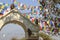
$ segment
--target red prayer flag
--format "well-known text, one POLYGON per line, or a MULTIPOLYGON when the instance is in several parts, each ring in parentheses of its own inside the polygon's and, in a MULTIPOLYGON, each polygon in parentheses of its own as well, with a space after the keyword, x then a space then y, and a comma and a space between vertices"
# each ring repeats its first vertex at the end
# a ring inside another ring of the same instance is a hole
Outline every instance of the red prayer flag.
POLYGON ((35 13, 38 14, 38 12, 35 13))

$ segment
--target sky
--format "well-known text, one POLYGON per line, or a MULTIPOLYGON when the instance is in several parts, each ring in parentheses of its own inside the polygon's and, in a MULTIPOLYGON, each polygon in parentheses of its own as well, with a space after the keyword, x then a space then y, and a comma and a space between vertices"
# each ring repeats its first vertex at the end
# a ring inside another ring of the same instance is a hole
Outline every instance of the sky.
MULTIPOLYGON (((35 6, 39 6, 38 2, 36 1, 38 0, 32 1, 34 0, 17 0, 15 1, 19 2, 23 4, 26 4, 28 6, 32 5, 35 6)), ((12 4, 13 2, 13 0, 0 0, 0 2, 5 3, 12 4)))
MULTIPOLYGON (((28 6, 32 6, 30 5, 35 6, 39 6, 40 5, 37 0, 17 0, 15 1, 19 2, 23 4, 26 4, 28 6)), ((0 3, 6 3, 4 4, 8 3, 9 5, 12 4, 13 2, 13 0, 0 0, 0 3)), ((23 13, 27 13, 31 12, 31 10, 19 10, 23 13)), ((9 7, 11 6, 7 6, 9 7)))

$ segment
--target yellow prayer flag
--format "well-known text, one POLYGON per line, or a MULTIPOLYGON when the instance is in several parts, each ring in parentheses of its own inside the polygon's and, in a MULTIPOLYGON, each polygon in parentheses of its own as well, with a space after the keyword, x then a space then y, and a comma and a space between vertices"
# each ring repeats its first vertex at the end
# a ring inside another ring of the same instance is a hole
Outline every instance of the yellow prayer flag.
POLYGON ((30 19, 30 15, 28 15, 28 19, 30 19))
POLYGON ((40 23, 37 24, 40 25, 40 23))
POLYGON ((46 30, 46 26, 44 24, 44 32, 46 30))
POLYGON ((42 10, 42 7, 40 5, 40 10, 42 10))
POLYGON ((3 4, 1 8, 2 8, 3 10, 4 6, 3 4))
POLYGON ((8 6, 8 4, 5 4, 5 6, 8 6))
POLYGON ((49 24, 49 19, 47 22, 48 26, 49 24))
POLYGON ((2 11, 0 8, 0 13, 2 11))
POLYGON ((51 28, 51 33, 53 29, 54 28, 51 28))

